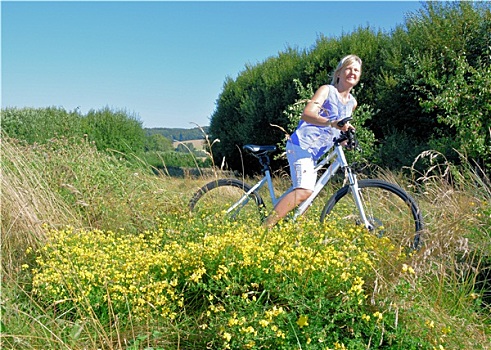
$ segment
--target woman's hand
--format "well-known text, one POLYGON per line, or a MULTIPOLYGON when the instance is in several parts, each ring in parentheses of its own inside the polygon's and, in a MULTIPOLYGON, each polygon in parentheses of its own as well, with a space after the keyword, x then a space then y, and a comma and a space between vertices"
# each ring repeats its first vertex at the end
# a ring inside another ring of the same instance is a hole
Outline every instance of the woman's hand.
POLYGON ((342 131, 347 132, 349 129, 356 130, 355 127, 350 124, 351 116, 350 118, 346 118, 342 120, 336 120, 331 122, 331 127, 336 128, 342 131))

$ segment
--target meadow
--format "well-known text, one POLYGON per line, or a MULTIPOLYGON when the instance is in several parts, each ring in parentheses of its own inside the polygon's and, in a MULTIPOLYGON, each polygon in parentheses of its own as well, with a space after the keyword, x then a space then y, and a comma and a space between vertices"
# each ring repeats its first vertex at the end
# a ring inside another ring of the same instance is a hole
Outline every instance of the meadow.
MULTIPOLYGON (((379 171, 378 176, 397 182, 417 199, 423 211, 426 224, 423 247, 419 251, 403 252, 388 240, 375 237, 362 228, 333 220, 319 223, 317 206, 298 222, 284 222, 269 232, 251 223, 224 222, 217 217, 196 217, 189 213, 187 203, 194 191, 215 175, 198 178, 175 178, 162 174, 158 177, 142 159, 98 151, 94 144, 83 138, 54 138, 45 144, 28 144, 2 134, 1 157, 2 181, 1 230, 2 276, 0 337, 2 349, 335 349, 491 349, 490 285, 491 245, 491 186, 488 178, 463 161, 457 169, 437 153, 427 152, 423 155, 431 166, 425 173, 379 171)), ((289 185, 286 178, 278 176, 274 179, 280 189, 289 185)))

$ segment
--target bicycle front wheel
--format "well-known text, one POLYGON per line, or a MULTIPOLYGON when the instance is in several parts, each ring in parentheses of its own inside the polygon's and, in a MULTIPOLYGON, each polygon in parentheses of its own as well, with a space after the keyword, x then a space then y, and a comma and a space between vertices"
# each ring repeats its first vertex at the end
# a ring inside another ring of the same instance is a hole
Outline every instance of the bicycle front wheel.
POLYGON ((189 209, 198 217, 204 217, 217 216, 236 221, 248 221, 256 224, 260 224, 264 217, 263 213, 264 203, 262 199, 258 193, 254 191, 248 194, 251 190, 251 186, 239 180, 233 179, 220 179, 208 183, 198 190, 189 202, 189 209))
MULTIPOLYGON (((421 242, 420 232, 424 227, 422 215, 414 199, 398 186, 381 180, 369 179, 358 181, 359 193, 366 216, 368 220, 373 227, 372 231, 379 237, 387 237, 396 245, 413 249, 417 249, 421 242)), ((352 220, 358 224, 361 223, 360 216, 354 200, 349 186, 347 185, 336 192, 328 201, 321 214, 321 221, 324 221, 326 217, 343 220, 352 220)))

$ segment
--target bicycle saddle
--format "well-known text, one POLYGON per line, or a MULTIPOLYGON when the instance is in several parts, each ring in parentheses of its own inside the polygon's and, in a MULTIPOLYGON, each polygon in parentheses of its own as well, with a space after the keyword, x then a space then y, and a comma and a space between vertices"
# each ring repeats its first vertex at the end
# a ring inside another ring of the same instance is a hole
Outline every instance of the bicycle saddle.
POLYGON ((270 153, 276 151, 276 146, 272 145, 257 145, 249 144, 243 146, 243 149, 248 151, 256 155, 264 154, 266 153, 270 153))

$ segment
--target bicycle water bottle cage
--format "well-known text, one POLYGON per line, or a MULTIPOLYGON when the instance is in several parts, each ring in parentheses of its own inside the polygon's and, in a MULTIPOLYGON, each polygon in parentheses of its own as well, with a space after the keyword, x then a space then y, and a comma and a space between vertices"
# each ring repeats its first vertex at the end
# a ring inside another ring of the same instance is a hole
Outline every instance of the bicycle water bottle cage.
POLYGON ((268 154, 273 152, 277 150, 276 146, 272 145, 257 145, 249 144, 243 146, 243 149, 247 151, 259 160, 260 164, 263 166, 263 170, 269 167, 270 162, 268 154))

